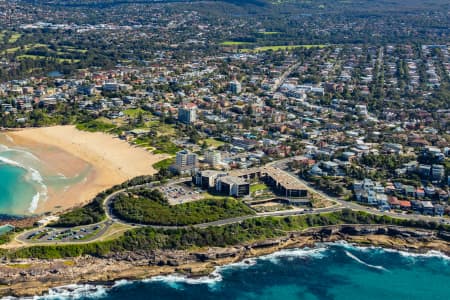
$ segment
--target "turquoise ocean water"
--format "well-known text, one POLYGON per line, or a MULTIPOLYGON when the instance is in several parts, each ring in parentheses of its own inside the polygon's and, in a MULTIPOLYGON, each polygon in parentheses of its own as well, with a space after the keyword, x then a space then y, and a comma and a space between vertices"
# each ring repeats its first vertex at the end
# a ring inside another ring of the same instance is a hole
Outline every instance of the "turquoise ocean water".
POLYGON ((53 290, 43 299, 115 299, 168 299, 203 299, 225 300, 244 299, 272 299, 289 300, 293 299, 316 300, 388 300, 392 299, 411 300, 450 300, 450 258, 435 251, 420 255, 379 248, 364 248, 352 246, 345 243, 322 244, 313 249, 286 250, 267 256, 219 268, 214 272, 213 276, 195 279, 189 279, 178 276, 163 276, 137 282, 119 281, 111 288, 83 285, 53 290))
POLYGON ((26 149, 10 147, 0 144, 0 215, 29 215, 34 213, 38 207, 39 203, 47 200, 49 187, 57 191, 62 191, 72 185, 80 182, 85 179, 91 169, 88 168, 76 176, 68 178, 61 174, 54 174, 46 172, 46 166, 34 155, 26 149))

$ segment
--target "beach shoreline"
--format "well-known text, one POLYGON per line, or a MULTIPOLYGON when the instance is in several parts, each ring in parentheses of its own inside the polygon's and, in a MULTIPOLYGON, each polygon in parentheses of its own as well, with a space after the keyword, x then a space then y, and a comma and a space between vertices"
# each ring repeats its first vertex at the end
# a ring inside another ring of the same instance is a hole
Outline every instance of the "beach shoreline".
POLYGON ((58 174, 68 178, 75 177, 84 172, 87 173, 81 181, 58 190, 49 186, 47 200, 39 202, 35 213, 39 214, 46 213, 53 213, 80 206, 87 203, 100 192, 134 177, 142 175, 151 175, 157 172, 151 165, 168 157, 162 154, 155 155, 142 148, 135 147, 117 137, 104 133, 95 133, 80 131, 73 126, 54 126, 39 128, 29 128, 18 130, 8 130, 0 132, 7 137, 8 146, 25 149, 37 156, 44 165, 43 173, 52 174, 58 174))
POLYGON ((450 242, 435 235, 429 235, 433 231, 421 230, 421 235, 414 237, 408 236, 414 229, 389 226, 379 227, 385 229, 385 233, 380 234, 370 230, 374 226, 366 225, 353 225, 358 230, 353 234, 349 234, 343 229, 337 231, 335 226, 312 228, 299 232, 295 232, 283 237, 250 243, 246 243, 222 248, 214 247, 191 250, 160 250, 138 251, 111 254, 105 257, 82 257, 76 258, 47 260, 41 259, 20 259, 14 260, 13 268, 6 262, 0 263, 0 272, 5 275, 0 280, 0 296, 12 295, 18 297, 24 297, 44 294, 52 288, 76 284, 101 285, 111 287, 118 281, 124 280, 131 281, 145 280, 156 276, 177 275, 188 278, 211 277, 218 267, 239 263, 245 264, 247 260, 275 253, 283 250, 312 248, 328 243, 338 243, 344 241, 352 245, 367 247, 377 247, 409 253, 426 254, 433 250, 435 254, 450 256, 450 242), (20 264, 28 266, 20 268, 20 264))

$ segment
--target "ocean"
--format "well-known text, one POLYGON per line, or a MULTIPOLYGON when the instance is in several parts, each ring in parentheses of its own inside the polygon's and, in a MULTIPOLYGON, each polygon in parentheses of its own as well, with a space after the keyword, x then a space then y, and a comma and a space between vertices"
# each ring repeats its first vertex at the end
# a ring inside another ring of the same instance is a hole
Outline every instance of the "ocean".
POLYGON ((252 259, 239 263, 217 268, 212 276, 194 279, 174 275, 157 277, 141 281, 119 281, 111 289, 101 286, 77 285, 51 290, 48 296, 33 299, 79 299, 86 300, 95 299, 116 300, 131 299, 135 300, 144 299, 181 299, 185 300, 194 299, 198 300, 271 299, 289 300, 293 299, 316 300, 387 300, 391 299, 412 300, 450 300, 450 258, 438 252, 431 251, 426 254, 416 254, 380 248, 366 248, 353 246, 342 242, 337 243, 318 245, 317 248, 285 250, 263 257, 252 259))
POLYGON ((62 174, 55 174, 47 171, 48 167, 35 156, 32 152, 22 148, 14 147, 9 147, 0 143, 0 215, 12 215, 16 216, 29 215, 33 214, 41 203, 47 200, 49 188, 58 191, 62 191, 72 185, 81 182, 90 173, 88 168, 76 176, 68 178, 62 174))

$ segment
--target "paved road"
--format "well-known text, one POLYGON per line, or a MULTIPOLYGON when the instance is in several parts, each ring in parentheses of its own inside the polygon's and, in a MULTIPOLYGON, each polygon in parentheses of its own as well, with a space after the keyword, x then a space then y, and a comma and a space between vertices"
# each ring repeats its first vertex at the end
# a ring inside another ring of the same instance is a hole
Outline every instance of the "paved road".
POLYGON ((274 84, 270 90, 270 92, 274 93, 275 92, 278 90, 285 81, 288 76, 302 64, 300 63, 296 63, 288 68, 278 79, 278 82, 274 84))
POLYGON ((309 183, 305 181, 300 178, 295 174, 286 170, 286 164, 294 158, 288 158, 282 160, 276 161, 271 163, 272 166, 280 169, 294 177, 303 184, 305 185, 310 192, 315 193, 328 200, 335 202, 339 204, 341 208, 346 208, 351 209, 357 211, 364 211, 368 213, 379 215, 383 216, 383 215, 392 217, 406 219, 411 220, 415 220, 432 221, 439 222, 444 218, 440 217, 429 216, 417 214, 405 214, 388 211, 381 211, 374 207, 369 207, 361 205, 357 203, 343 200, 336 197, 333 197, 319 190, 318 190, 309 183))
MULTIPOLYGON (((71 241, 66 243, 84 243, 95 240, 101 237, 112 223, 118 223, 128 225, 136 228, 141 227, 148 227, 164 229, 176 229, 192 227, 199 228, 206 228, 212 226, 221 226, 238 223, 242 222, 249 219, 273 216, 278 217, 325 213, 339 211, 345 208, 357 211, 363 211, 368 213, 412 220, 434 221, 439 222, 442 218, 412 214, 401 214, 393 212, 382 212, 374 208, 365 206, 352 202, 345 201, 335 197, 330 196, 316 189, 307 182, 301 179, 296 175, 290 172, 286 171, 286 164, 293 158, 289 158, 273 162, 268 164, 285 172, 297 180, 304 184, 311 193, 315 193, 326 199, 336 203, 330 207, 311 210, 293 210, 270 212, 258 213, 254 215, 249 215, 200 224, 189 226, 170 226, 148 225, 133 223, 122 220, 115 216, 111 209, 111 205, 116 195, 129 189, 135 189, 143 187, 154 187, 155 185, 151 183, 136 186, 119 190, 111 194, 105 198, 104 204, 107 220, 101 223, 107 223, 104 229, 95 236, 87 240, 81 241, 71 241)), ((24 233, 16 238, 19 242, 34 244, 24 238, 29 235, 31 231, 24 233)), ((166 184, 172 185, 187 181, 187 177, 170 181, 166 184)), ((45 241, 38 244, 63 244, 64 242, 49 241, 46 243, 45 241)))
POLYGON ((107 220, 94 224, 89 224, 89 225, 73 227, 61 228, 53 228, 58 232, 62 232, 69 229, 74 230, 78 230, 82 228, 98 226, 102 226, 102 228, 94 235, 86 239, 80 240, 61 241, 35 240, 31 240, 27 238, 35 232, 42 231, 45 227, 36 228, 25 232, 17 236, 16 236, 15 240, 21 243, 36 245, 58 244, 75 243, 79 243, 79 244, 92 242, 104 235, 109 228, 114 222, 108 219, 107 220))

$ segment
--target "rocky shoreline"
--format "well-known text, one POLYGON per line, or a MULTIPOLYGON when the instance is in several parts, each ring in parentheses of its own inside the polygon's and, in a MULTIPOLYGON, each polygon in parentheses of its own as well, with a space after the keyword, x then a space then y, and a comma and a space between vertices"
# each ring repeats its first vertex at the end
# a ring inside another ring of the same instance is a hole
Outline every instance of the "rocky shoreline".
POLYGON ((190 277, 207 276, 219 266, 238 262, 250 258, 270 254, 283 249, 294 248, 314 247, 317 243, 343 241, 364 246, 377 246, 406 251, 424 253, 431 250, 436 250, 450 256, 450 237, 449 233, 382 225, 341 225, 307 229, 306 231, 288 233, 284 237, 223 248, 216 248, 181 250, 159 250, 116 253, 101 258, 93 257, 84 257, 68 259, 42 260, 37 259, 3 260, 0 264, 0 296, 10 296, 21 297, 45 294, 51 288, 73 284, 92 284, 111 285, 118 280, 138 280, 160 275, 166 275, 176 273, 185 275, 190 277))

